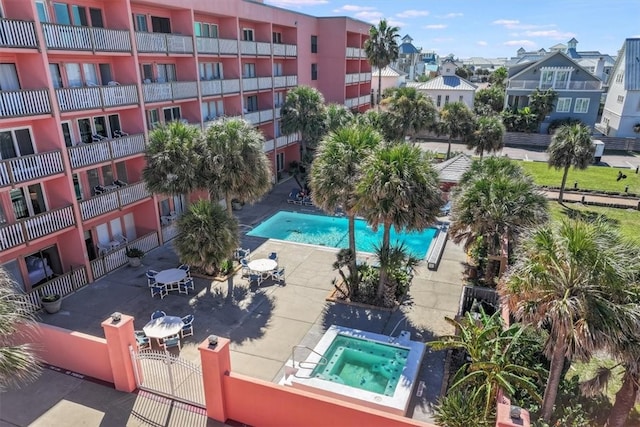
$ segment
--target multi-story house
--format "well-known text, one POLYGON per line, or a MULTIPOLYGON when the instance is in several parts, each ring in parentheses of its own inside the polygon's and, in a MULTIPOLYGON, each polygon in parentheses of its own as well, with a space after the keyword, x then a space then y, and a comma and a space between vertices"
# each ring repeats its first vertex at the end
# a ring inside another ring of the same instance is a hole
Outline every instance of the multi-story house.
POLYGON ((602 90, 602 81, 577 64, 570 58, 561 52, 556 52, 545 56, 536 61, 513 66, 508 69, 508 75, 505 100, 505 108, 514 108, 518 109, 528 106, 530 94, 536 89, 541 91, 551 89, 557 92, 558 98, 550 115, 546 117, 541 126, 541 132, 546 132, 548 126, 553 120, 571 118, 578 119, 593 129, 597 118, 602 90))
POLYGON ((596 130, 608 136, 617 137, 640 137, 640 38, 630 38, 625 40, 619 53, 609 81, 609 88, 601 120, 596 126, 596 130))
POLYGON ((412 87, 430 97, 438 110, 441 110, 445 105, 455 102, 463 102, 469 109, 473 109, 474 98, 477 87, 466 79, 462 78, 455 74, 458 67, 456 63, 451 59, 445 59, 440 67, 440 75, 425 82, 408 82, 407 86, 412 87))
POLYGON ((280 108, 288 90, 302 84, 318 87, 328 101, 341 103, 360 111, 370 106, 371 70, 362 49, 371 25, 344 17, 318 18, 252 1, 238 0, 199 1, 73 0, 0 0, 0 265, 7 269, 24 291, 38 290, 32 300, 38 302, 37 293, 54 292, 66 294, 126 263, 125 248, 128 243, 147 251, 175 236, 175 220, 186 207, 186 197, 151 196, 141 179, 149 130, 158 124, 180 119, 201 126, 222 115, 240 115, 260 129, 265 138, 264 150, 272 162, 274 183, 291 161, 300 159, 298 135, 282 135, 279 124, 280 108))

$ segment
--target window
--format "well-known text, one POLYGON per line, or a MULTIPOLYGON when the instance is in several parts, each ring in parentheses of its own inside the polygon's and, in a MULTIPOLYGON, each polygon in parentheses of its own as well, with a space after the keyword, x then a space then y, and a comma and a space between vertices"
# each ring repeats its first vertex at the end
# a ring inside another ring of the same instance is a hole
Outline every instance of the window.
POLYGON ((222 100, 216 100, 214 101, 202 102, 201 106, 202 108, 202 115, 203 121, 208 121, 224 115, 224 106, 222 100))
POLYGON ((244 29, 243 30, 243 39, 241 40, 248 41, 254 41, 254 34, 253 29, 250 29, 246 28, 244 29))
POLYGON ((153 71, 153 65, 151 64, 141 64, 142 70, 142 78, 144 83, 150 83, 152 82, 154 78, 153 71))
POLYGON ((567 87, 568 80, 569 76, 569 72, 567 71, 557 71, 556 74, 554 88, 559 89, 566 89, 567 87))
POLYGON ((447 95, 445 96, 445 100, 444 104, 445 106, 448 105, 449 101, 449 95, 447 95))
POLYGON ((164 118, 164 122, 167 123, 173 121, 175 121, 180 120, 181 116, 180 107, 171 107, 169 108, 164 108, 163 110, 164 118))
POLYGON ((159 33, 171 33, 171 27, 169 18, 151 16, 152 32, 159 33))
POLYGON ((54 275, 62 274, 62 265, 59 256, 57 246, 55 245, 40 250, 25 257, 24 260, 28 274, 29 282, 32 287, 44 284, 47 281, 52 279, 54 275))
POLYGON ((272 35, 272 42, 275 44, 281 44, 282 42, 282 33, 280 32, 273 32, 272 35))
POLYGON ((91 8, 89 10, 89 14, 91 21, 91 25, 92 27, 96 27, 103 28, 104 26, 103 18, 101 9, 91 8))
POLYGON ((244 64, 243 65, 243 78, 249 78, 256 77, 255 64, 256 63, 246 63, 244 64))
POLYGON ((459 102, 463 103, 461 102, 463 102, 463 97, 461 94, 459 97, 459 102))
POLYGON ((11 63, 2 63, 0 66, 0 90, 9 91, 16 90, 20 90, 20 85, 15 64, 11 63))
POLYGON ((274 123, 274 137, 277 138, 281 136, 282 136, 281 129, 281 124, 280 120, 276 120, 274 123))
POLYGON ((282 76, 283 74, 283 64, 279 62, 274 62, 273 65, 273 76, 282 76))
POLYGON ((78 119, 78 124, 80 139, 82 143, 91 143, 92 141, 93 129, 92 131, 91 120, 88 118, 84 118, 82 119, 78 119))
POLYGON ((49 64, 49 67, 52 79, 53 87, 56 88, 61 88, 63 87, 62 76, 61 78, 60 68, 58 64, 52 63, 54 64, 49 64))
POLYGON ((147 118, 148 128, 149 130, 153 130, 160 122, 159 113, 158 109, 153 109, 151 110, 147 110, 147 118))
POLYGON ((558 98, 558 100, 556 106, 556 112, 570 112, 571 102, 571 98, 558 98))
POLYGON ((222 79, 222 63, 217 62, 215 63, 200 63, 199 66, 200 80, 205 80, 222 79))
POLYGON ((281 107, 283 104, 285 100, 285 93, 283 92, 275 92, 274 95, 274 107, 281 107))
POLYGON ((245 108, 246 112, 253 112, 258 111, 258 99, 256 95, 252 95, 245 98, 245 108))
POLYGON ((318 46, 317 44, 318 38, 316 35, 312 35, 311 38, 311 53, 317 53, 318 51, 318 46))
POLYGON ((111 137, 113 137, 114 136, 116 131, 121 131, 120 119, 118 114, 113 114, 108 116, 109 129, 111 137))
POLYGON ((116 174, 116 178, 121 181, 126 182, 128 183, 129 181, 125 163, 126 162, 123 161, 115 163, 116 174))
POLYGON ((16 220, 33 216, 47 211, 47 207, 45 203, 43 192, 40 184, 35 184, 25 187, 20 187, 13 189, 9 192, 14 213, 16 220))
POLYGON ((76 63, 65 63, 64 67, 66 74, 68 86, 69 87, 95 86, 99 85, 98 71, 96 65, 97 64, 87 63, 82 64, 76 63))
POLYGON ((55 23, 63 25, 71 25, 71 19, 68 8, 68 5, 63 3, 53 3, 53 8, 55 19, 55 23))
POLYGON ((617 102, 619 103, 623 103, 624 101, 624 96, 622 95, 618 95, 617 98, 617 102))
POLYGON ((6 159, 29 155, 35 153, 29 128, 22 128, 20 129, 4 130, 0 132, 0 159, 6 159))
POLYGON ((42 22, 49 22, 48 12, 44 1, 36 1, 36 7, 38 15, 39 21, 42 22))
POLYGON ((173 82, 177 80, 176 73, 176 68, 175 64, 157 64, 157 82, 162 83, 169 82, 173 82))
POLYGON ((318 64, 315 63, 311 64, 311 80, 317 80, 318 78, 318 74, 317 65, 318 64))
POLYGON ((147 19, 146 15, 142 14, 135 14, 134 17, 134 27, 136 31, 143 32, 148 32, 148 28, 147 19))
POLYGON ((109 135, 106 124, 106 118, 103 116, 97 116, 93 118, 95 134, 99 135, 105 138, 109 138, 109 135))
POLYGON ((616 83, 622 83, 623 81, 623 73, 618 73, 616 76, 616 83))
POLYGON ((285 155, 283 152, 276 154, 276 168, 278 172, 282 171, 284 170, 285 160, 285 155))
POLYGON ((212 24, 199 22, 194 22, 194 32, 196 37, 213 38, 218 38, 218 27, 216 24, 212 24))
POLYGON ((574 106, 574 113, 587 113, 589 108, 590 99, 588 98, 576 98, 574 106))
POLYGON ((441 105, 442 97, 443 96, 439 95, 437 97, 437 107, 440 107, 441 105))
POLYGON ((541 74, 540 87, 542 89, 548 89, 553 87, 554 72, 550 70, 543 70, 541 74))
POLYGON ((80 180, 78 174, 73 174, 72 177, 76 199, 77 200, 82 200, 82 189, 80 180))
POLYGON ((61 125, 62 129, 63 137, 65 141, 65 145, 70 148, 73 144, 73 142, 71 134, 71 129, 70 122, 66 121, 68 122, 62 122, 61 125))

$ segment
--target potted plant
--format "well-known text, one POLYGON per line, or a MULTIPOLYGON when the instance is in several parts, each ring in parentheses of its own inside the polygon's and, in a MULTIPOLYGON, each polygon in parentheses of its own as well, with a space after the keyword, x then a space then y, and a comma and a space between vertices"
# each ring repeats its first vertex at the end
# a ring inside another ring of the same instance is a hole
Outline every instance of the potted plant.
POLYGON ((132 267, 139 267, 141 264, 141 260, 144 256, 145 255, 144 251, 134 247, 130 247, 132 248, 127 248, 126 253, 127 258, 128 257, 129 261, 129 265, 132 267))
POLYGON ((53 314, 59 311, 61 307, 62 300, 60 294, 49 294, 42 296, 41 301, 43 307, 48 314, 53 314))

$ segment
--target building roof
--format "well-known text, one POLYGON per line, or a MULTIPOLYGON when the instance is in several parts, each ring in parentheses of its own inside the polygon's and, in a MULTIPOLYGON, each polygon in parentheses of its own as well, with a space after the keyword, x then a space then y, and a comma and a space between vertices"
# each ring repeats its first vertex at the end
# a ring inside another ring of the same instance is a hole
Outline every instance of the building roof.
POLYGON ((375 69, 372 72, 372 77, 377 77, 381 74, 382 77, 399 77, 407 75, 407 73, 401 71, 396 69, 391 66, 387 66, 381 70, 375 69))
POLYGON ((546 55, 537 61, 523 64, 519 64, 519 67, 514 67, 509 69, 508 74, 508 78, 509 80, 517 78, 521 74, 532 68, 541 66, 550 59, 554 57, 559 55, 565 58, 573 64, 575 65, 575 67, 585 72, 589 76, 601 82, 600 78, 589 72, 584 68, 576 61, 571 58, 566 54, 557 50, 556 52, 546 55))
POLYGON ((406 42, 402 43, 399 47, 399 54, 415 54, 419 53, 419 51, 413 44, 406 42))
POLYGON ((640 90, 640 38, 629 38, 625 40, 614 67, 614 71, 618 71, 619 65, 623 57, 624 59, 625 69, 620 71, 624 72, 624 87, 626 91, 633 90, 635 91, 640 90))
POLYGON ((434 169, 438 172, 439 176, 441 182, 448 182, 459 183, 464 173, 468 171, 472 163, 472 159, 468 156, 464 154, 459 155, 454 157, 441 163, 434 165, 434 169))
POLYGON ((437 90, 472 91, 476 91, 476 86, 468 81, 458 76, 438 76, 426 82, 421 83, 417 88, 421 90, 437 90))

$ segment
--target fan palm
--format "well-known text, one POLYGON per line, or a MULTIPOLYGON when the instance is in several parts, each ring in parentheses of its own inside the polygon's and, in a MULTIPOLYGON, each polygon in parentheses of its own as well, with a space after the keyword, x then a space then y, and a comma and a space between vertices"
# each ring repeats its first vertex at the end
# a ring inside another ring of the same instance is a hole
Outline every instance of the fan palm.
POLYGON ((220 266, 222 262, 228 259, 239 245, 238 223, 236 219, 217 203, 207 200, 199 200, 189 206, 188 210, 178 219, 177 226, 179 233, 174 242, 174 246, 182 262, 201 268, 208 274, 214 274, 220 266))
POLYGON ((271 188, 271 170, 269 161, 263 150, 264 139, 262 134, 244 119, 237 118, 225 118, 212 122, 205 131, 206 156, 204 164, 217 166, 204 169, 210 169, 213 176, 211 183, 216 187, 210 188, 210 192, 218 191, 225 197, 228 214, 232 215, 231 199, 237 198, 245 202, 253 203, 261 199, 271 188))
POLYGON ((4 269, 0 266, 0 392, 9 387, 19 386, 34 380, 40 375, 40 362, 31 344, 15 344, 15 336, 19 334, 25 335, 25 328, 33 328, 35 324, 33 317, 28 313, 32 312, 25 301, 16 292, 17 286, 4 269))
POLYGON ((314 146, 323 137, 326 132, 326 108, 324 104, 324 97, 317 89, 307 86, 298 86, 288 92, 284 102, 281 108, 281 129, 284 134, 289 134, 300 132, 301 140, 301 147, 303 158, 306 157, 308 148, 314 146))
POLYGON ((547 150, 549 155, 548 166, 557 169, 563 169, 563 174, 558 202, 562 203, 567 176, 571 165, 576 169, 586 169, 593 160, 593 156, 595 151, 595 147, 592 143, 589 128, 582 124, 574 124, 570 125, 564 125, 559 128, 554 135, 551 143, 547 150))
POLYGON ((431 128, 435 124, 437 112, 432 100, 414 88, 410 87, 405 87, 394 90, 392 95, 388 100, 389 111, 392 113, 392 122, 402 139, 409 135, 412 135, 423 130, 431 128))
POLYGON ((373 127, 376 130, 381 133, 385 141, 393 141, 399 138, 398 129, 393 122, 392 114, 386 110, 379 111, 371 109, 365 112, 365 113, 355 116, 355 121, 359 124, 373 127))
POLYGON ((574 360, 587 360, 595 351, 636 336, 640 317, 640 307, 637 295, 631 297, 629 284, 638 277, 639 267, 637 246, 621 238, 620 233, 602 221, 588 222, 572 220, 565 220, 559 223, 542 225, 536 228, 521 243, 516 262, 505 282, 500 284, 499 292, 515 318, 538 328, 547 328, 550 332, 543 351, 550 362, 550 371, 545 390, 541 417, 547 422, 551 418, 566 359, 570 362, 574 360))
MULTIPOLYGON (((420 148, 404 144, 382 147, 364 161, 362 178, 357 186, 358 200, 355 207, 367 220, 375 231, 382 223, 383 229, 382 249, 389 248, 390 240, 390 230, 392 226, 399 230, 405 228, 409 230, 422 230, 434 224, 443 203, 438 185, 438 177, 427 157, 420 148)), ((381 268, 377 297, 381 299, 387 282, 387 269, 381 268)), ((389 289, 388 294, 396 294, 389 289)))
POLYGON ((198 189, 204 189, 210 187, 203 181, 200 169, 202 149, 200 128, 177 121, 174 121, 150 131, 146 157, 146 165, 141 174, 149 191, 155 194, 162 194, 175 195, 186 194, 198 189))
POLYGON ((330 103, 326 108, 326 130, 329 132, 335 131, 340 128, 346 126, 350 125, 354 120, 354 116, 352 112, 345 106, 340 104, 330 103))
POLYGON ((436 127, 438 133, 448 134, 448 146, 446 159, 449 159, 451 151, 451 140, 459 138, 466 142, 471 136, 475 128, 475 120, 472 112, 463 102, 453 102, 445 105, 440 112, 440 119, 436 127))
POLYGON ((310 185, 313 193, 314 203, 328 213, 333 213, 339 206, 343 209, 348 219, 349 248, 353 255, 350 259, 349 266, 349 272, 352 285, 357 292, 358 276, 356 267, 355 218, 357 212, 355 207, 357 199, 356 187, 361 175, 361 167, 364 159, 372 153, 382 142, 382 136, 369 126, 354 125, 340 128, 326 136, 321 142, 311 169, 310 185))
POLYGON ((500 117, 496 115, 478 117, 476 124, 476 128, 472 135, 472 137, 469 141, 467 147, 471 149, 475 148, 475 153, 479 155, 481 160, 485 151, 488 152, 495 152, 503 148, 504 145, 503 138, 505 131, 505 127, 500 117))
POLYGON ((371 26, 369 33, 369 37, 365 42, 364 47, 367 58, 370 65, 377 68, 380 71, 378 77, 378 87, 376 103, 378 104, 378 110, 380 109, 382 69, 389 65, 397 59, 399 54, 399 47, 397 41, 399 28, 394 26, 390 26, 385 19, 382 19, 377 26, 371 26))

